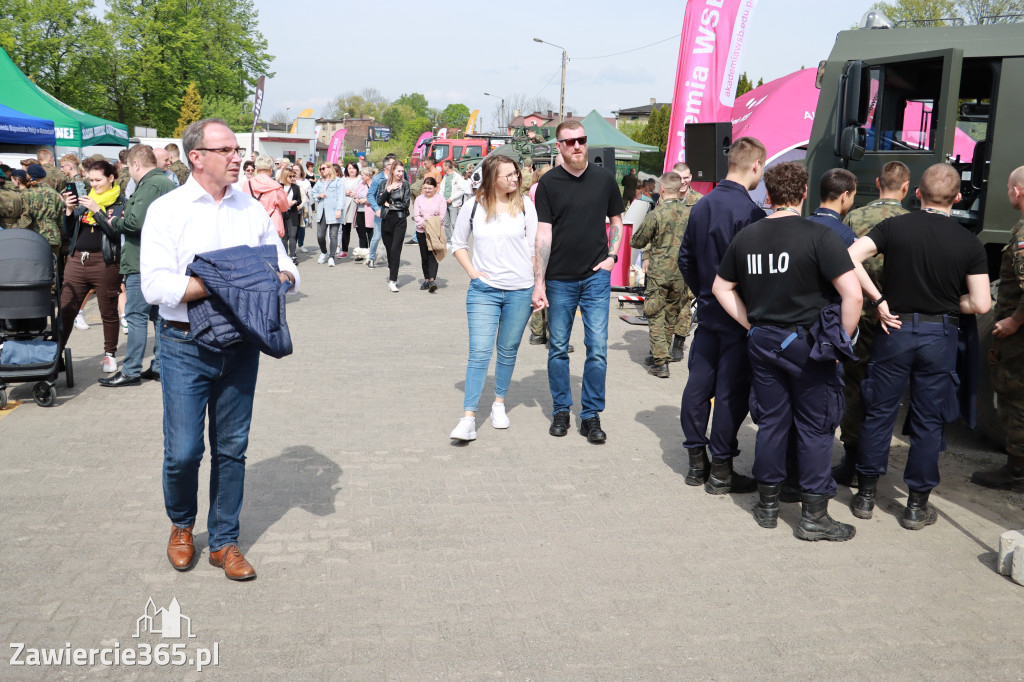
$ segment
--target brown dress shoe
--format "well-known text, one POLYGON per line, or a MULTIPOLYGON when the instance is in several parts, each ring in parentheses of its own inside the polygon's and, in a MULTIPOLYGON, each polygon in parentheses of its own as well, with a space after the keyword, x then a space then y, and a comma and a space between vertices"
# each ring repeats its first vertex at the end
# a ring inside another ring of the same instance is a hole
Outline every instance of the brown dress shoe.
POLYGON ((244 557, 236 544, 229 544, 217 551, 210 553, 209 560, 212 565, 224 569, 226 577, 232 580, 247 580, 256 577, 256 573, 252 565, 244 557))
POLYGON ((192 566, 195 555, 195 551, 192 532, 193 526, 182 528, 176 526, 172 526, 172 530, 168 544, 167 551, 168 558, 175 569, 179 571, 183 571, 188 570, 192 566))

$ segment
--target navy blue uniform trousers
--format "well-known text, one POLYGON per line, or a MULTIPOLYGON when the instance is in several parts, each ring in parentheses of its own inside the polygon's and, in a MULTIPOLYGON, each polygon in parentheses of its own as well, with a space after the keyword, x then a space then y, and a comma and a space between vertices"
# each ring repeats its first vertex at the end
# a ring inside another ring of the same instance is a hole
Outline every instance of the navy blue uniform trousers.
POLYGON ((832 451, 835 431, 843 415, 845 403, 839 365, 834 361, 820 361, 809 358, 813 340, 803 329, 796 332, 769 326, 751 328, 748 340, 749 355, 753 373, 751 411, 758 428, 756 437, 753 473, 758 482, 770 485, 781 484, 787 473, 787 453, 795 451, 799 474, 800 487, 807 493, 834 496, 836 487, 831 474, 832 451))
POLYGON ((903 479, 910 490, 918 492, 930 491, 939 484, 938 458, 943 446, 944 423, 957 419, 959 412, 956 369, 958 332, 955 322, 922 322, 914 315, 901 315, 902 329, 876 334, 866 377, 862 384, 862 395, 865 406, 865 420, 862 427, 857 472, 869 476, 881 476, 886 473, 893 429, 903 394, 910 382, 910 404, 906 428, 911 441, 903 479))
POLYGON ((700 324, 694 334, 688 360, 688 379, 682 395, 680 420, 684 436, 684 447, 688 449, 705 446, 713 459, 723 460, 732 458, 739 454, 737 433, 749 410, 750 370, 744 330, 737 325, 738 332, 719 332, 700 324), (712 397, 715 403, 710 439, 706 436, 711 410, 712 397))

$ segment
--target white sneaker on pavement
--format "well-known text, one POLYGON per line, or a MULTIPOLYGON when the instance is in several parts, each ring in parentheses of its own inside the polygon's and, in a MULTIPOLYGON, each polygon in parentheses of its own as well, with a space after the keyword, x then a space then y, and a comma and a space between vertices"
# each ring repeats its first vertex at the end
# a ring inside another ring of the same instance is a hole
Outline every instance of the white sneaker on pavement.
POLYGON ((301 246, 297 248, 299 249, 298 250, 304 253, 309 253, 309 251, 306 246, 301 246))
POLYGON ((494 428, 499 429, 506 429, 510 427, 510 421, 506 413, 504 403, 493 402, 490 415, 490 419, 494 428))
POLYGON ((126 334, 128 333, 128 324, 126 319, 124 316, 120 317, 120 323, 122 331, 126 334))
POLYGON ((101 368, 104 373, 114 373, 119 369, 115 358, 109 354, 105 354, 101 362, 101 368))
POLYGON ((79 311, 74 321, 74 325, 76 329, 83 330, 87 330, 91 327, 86 322, 82 311, 79 311))
POLYGON ((395 281, 389 281, 388 286, 389 291, 397 293, 399 290, 395 281))
POLYGON ((464 441, 471 441, 476 439, 475 417, 464 417, 459 420, 457 425, 450 434, 450 439, 464 441))
POLYGON ((335 261, 333 257, 328 259, 327 263, 329 267, 335 267, 335 261))
POLYGON ((317 262, 319 264, 323 264, 327 262, 328 257, 326 253, 321 252, 317 262))

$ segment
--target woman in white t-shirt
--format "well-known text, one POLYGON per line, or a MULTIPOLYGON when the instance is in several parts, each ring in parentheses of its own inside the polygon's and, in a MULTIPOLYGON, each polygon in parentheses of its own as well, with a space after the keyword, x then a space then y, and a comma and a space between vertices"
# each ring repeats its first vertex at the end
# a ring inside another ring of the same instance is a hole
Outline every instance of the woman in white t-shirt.
POLYGON ((537 225, 537 215, 533 203, 519 191, 521 174, 518 164, 508 157, 494 155, 484 160, 481 167, 482 181, 474 196, 461 207, 452 238, 452 252, 471 279, 467 296, 467 311, 469 330, 469 356, 466 373, 464 405, 464 415, 450 435, 453 440, 470 441, 476 438, 475 416, 492 351, 497 348, 495 375, 495 397, 490 416, 494 428, 508 428, 510 424, 504 404, 522 337, 530 315, 534 280, 533 263, 537 225), (468 240, 473 235, 473 254, 469 255, 468 240))

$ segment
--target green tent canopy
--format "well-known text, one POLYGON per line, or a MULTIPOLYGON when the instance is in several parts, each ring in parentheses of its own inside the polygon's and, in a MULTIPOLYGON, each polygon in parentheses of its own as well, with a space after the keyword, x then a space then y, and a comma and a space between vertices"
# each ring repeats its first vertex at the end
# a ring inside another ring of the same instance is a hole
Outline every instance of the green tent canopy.
POLYGON ((618 150, 633 152, 655 152, 660 151, 658 147, 644 144, 637 142, 618 130, 601 116, 597 110, 593 110, 580 121, 586 132, 588 148, 593 149, 601 147, 612 147, 618 150))
POLYGON ((54 121, 57 146, 75 148, 97 145, 128 145, 128 126, 94 116, 64 104, 40 88, 24 75, 3 49, 0 49, 0 103, 23 113, 54 121))

